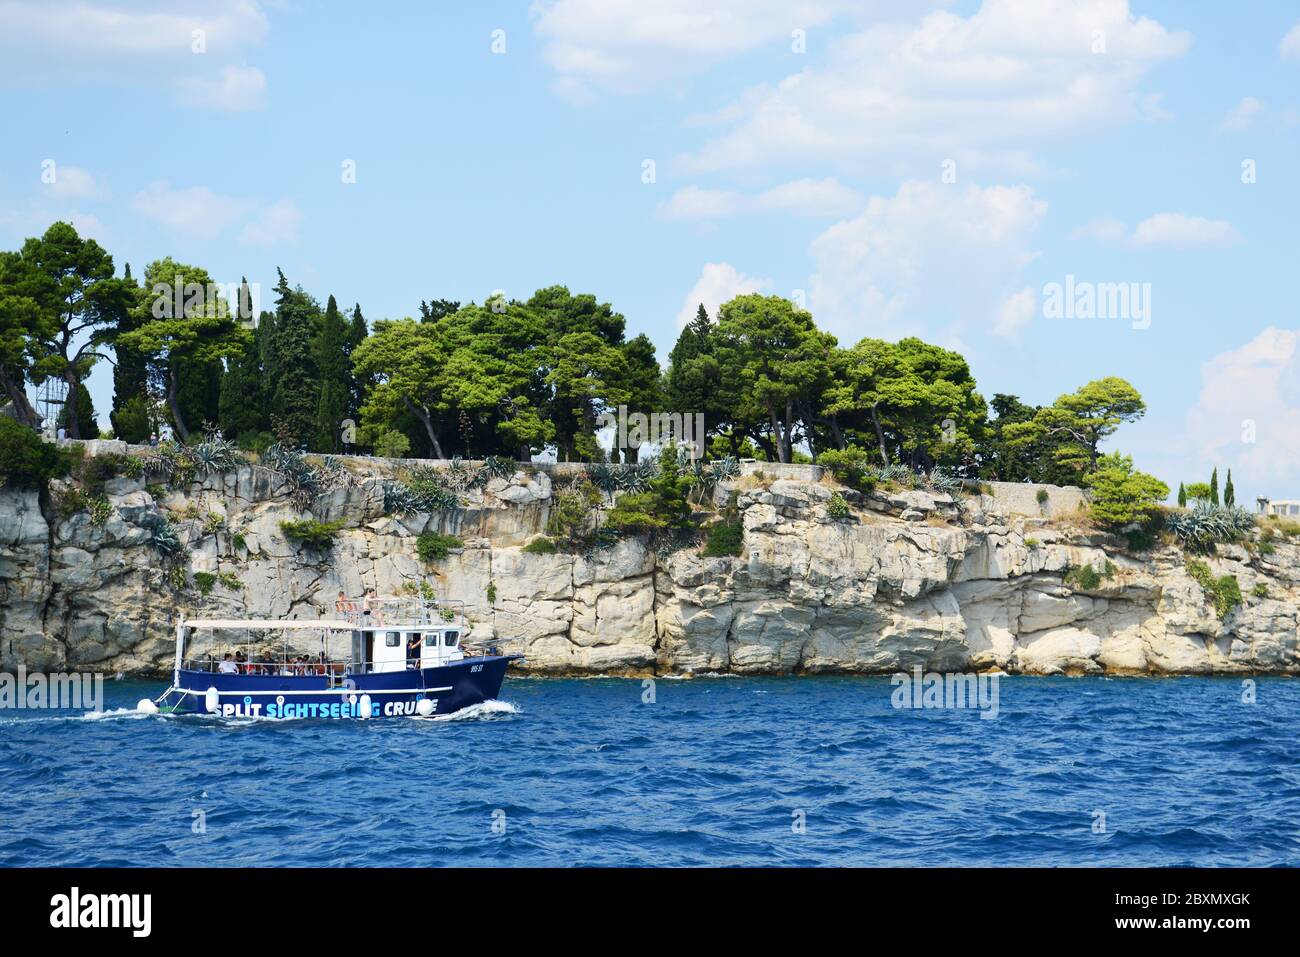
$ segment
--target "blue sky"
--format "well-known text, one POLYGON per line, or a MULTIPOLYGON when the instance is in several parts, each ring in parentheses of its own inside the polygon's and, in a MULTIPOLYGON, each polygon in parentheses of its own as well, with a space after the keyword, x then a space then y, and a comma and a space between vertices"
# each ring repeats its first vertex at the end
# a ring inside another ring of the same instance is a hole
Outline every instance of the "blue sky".
MULTIPOLYGON (((218 0, 190 3, 0 0, 0 79, 7 107, 0 163, 0 244, 7 248, 67 217, 137 271, 162 255, 200 264, 223 283, 246 275, 269 293, 277 267, 320 298, 360 303, 369 319, 415 314, 421 298, 482 299, 496 288, 516 297, 555 282, 608 299, 667 356, 682 314, 752 289, 799 297, 842 342, 914 334, 964 351, 982 388, 1042 403, 1104 374, 1128 377, 1148 399, 1149 415, 1112 442, 1172 485, 1232 467, 1240 496, 1300 497, 1300 324, 1294 291, 1300 207, 1300 6, 1288 1, 1217 4, 1099 0, 949 2, 802 0, 541 0, 535 3, 345 5, 218 0), (1046 317, 1044 287, 1072 275, 1083 282, 1150 284, 1150 322, 1046 317), (55 183, 41 181, 44 161, 55 161, 55 183), (347 160, 355 161, 356 183, 342 182, 347 160)), ((111 391, 106 365, 91 380, 97 407, 106 412, 111 391)))

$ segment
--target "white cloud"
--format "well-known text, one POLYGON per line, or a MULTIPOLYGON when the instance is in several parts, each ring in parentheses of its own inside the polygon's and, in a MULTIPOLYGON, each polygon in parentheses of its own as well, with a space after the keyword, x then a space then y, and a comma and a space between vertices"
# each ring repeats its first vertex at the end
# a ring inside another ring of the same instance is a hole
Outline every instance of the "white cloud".
POLYGON ((1297 22, 1284 37, 1280 44, 1280 50, 1283 57, 1300 59, 1300 21, 1297 22))
POLYGON ((1178 213, 1158 213, 1141 222, 1135 227, 1131 241, 1138 246, 1167 245, 1187 247, 1207 245, 1218 246, 1230 245, 1240 241, 1241 237, 1237 230, 1227 221, 1210 219, 1178 213))
MULTIPOLYGON (((1300 478, 1300 330, 1269 328, 1244 345, 1214 357, 1202 367, 1202 391, 1186 417, 1185 448, 1195 450, 1195 458, 1177 462, 1183 474, 1207 474, 1211 466, 1232 467, 1237 488, 1248 487, 1255 494, 1266 494, 1276 498, 1294 498, 1300 478)), ((1239 504, 1249 504, 1239 494, 1239 504)))
POLYGON ((677 326, 680 330, 695 317, 699 304, 703 304, 711 317, 716 320, 719 306, 738 295, 766 291, 772 287, 771 280, 752 277, 741 272, 728 263, 705 263, 699 278, 685 298, 677 317, 677 326))
POLYGON ((1255 97, 1247 96, 1242 99, 1226 114, 1219 127, 1221 132, 1243 132, 1251 128, 1257 119, 1265 110, 1264 104, 1255 97))
POLYGON ((943 12, 930 13, 914 25, 878 24, 835 43, 828 58, 775 84, 755 89, 713 117, 729 129, 683 160, 689 168, 709 171, 815 159, 860 163, 884 156, 951 157, 961 166, 997 162, 1001 168, 1021 170, 1033 163, 1023 151, 1027 142, 1079 137, 1129 118, 1159 114, 1159 101, 1138 88, 1153 66, 1186 52, 1190 38, 1130 12, 1127 0, 987 0, 970 18, 943 12), (1106 52, 1093 52, 1099 41, 1106 52))
POLYGON ((1047 207, 1028 186, 947 186, 931 181, 907 181, 894 197, 871 197, 861 215, 832 226, 811 242, 815 271, 810 281, 809 302, 820 325, 836 333, 842 342, 852 343, 867 335, 880 335, 887 324, 930 322, 982 323, 1009 331, 1024 321, 1023 270, 1036 256, 1030 243, 1047 207))
MULTIPOLYGON (((6 45, 39 45, 42 49, 85 57, 132 57, 158 55, 192 55, 193 31, 204 30, 207 50, 233 47, 244 42, 260 42, 267 33, 268 23, 258 4, 249 0, 198 0, 184 4, 189 9, 179 13, 160 8, 165 5, 147 0, 119 0, 110 4, 96 0, 0 0, 0 21, 5 24, 6 45)), ((60 68, 81 66, 77 63, 61 63, 60 68)))
POLYGON ((557 91, 580 101, 603 89, 624 93, 644 92, 669 79, 708 68, 719 61, 769 44, 790 43, 793 29, 809 29, 825 23, 839 10, 852 7, 848 0, 658 0, 653 4, 638 0, 538 0, 530 8, 536 34, 544 40, 543 56, 557 74, 557 91))
POLYGON ((1131 232, 1122 221, 1106 218, 1095 219, 1071 232, 1071 239, 1090 239, 1110 244, 1135 247, 1170 246, 1182 247, 1231 245, 1241 241, 1241 234, 1227 221, 1176 213, 1157 213, 1138 223, 1131 232))
POLYGON ((302 219, 302 213, 291 199, 281 199, 259 213, 257 217, 245 226, 240 235, 240 242, 259 245, 277 245, 297 240, 298 227, 302 219))
POLYGON ((230 111, 246 111, 261 108, 266 88, 266 79, 261 70, 255 67, 241 66, 224 66, 216 77, 189 77, 178 81, 178 96, 183 105, 213 108, 230 111))
POLYGON ((778 213, 817 218, 833 217, 847 214, 861 205, 861 195, 833 178, 820 179, 803 179, 785 183, 755 195, 748 195, 732 191, 705 189, 689 186, 677 191, 671 198, 659 204, 658 215, 665 219, 701 219, 708 220, 753 213, 778 213))
POLYGON ((155 181, 136 194, 132 201, 132 207, 138 213, 173 230, 203 239, 213 239, 228 226, 248 212, 250 205, 247 201, 214 193, 206 187, 192 187, 174 191, 166 181, 155 181))
POLYGON ((0 87, 42 81, 76 81, 121 82, 168 87, 186 104, 229 108, 228 102, 246 102, 254 82, 248 67, 217 67, 238 59, 266 37, 270 23, 256 0, 189 0, 180 11, 156 0, 0 0, 0 87))
POLYGON ((101 188, 91 173, 79 167, 55 163, 53 170, 53 181, 44 185, 47 191, 54 196, 61 199, 84 198, 93 198, 100 195, 101 188))
POLYGON ((1036 293, 1032 287, 1026 287, 1008 298, 1000 307, 994 327, 994 333, 1000 337, 1012 339, 1017 338, 1021 332, 1038 313, 1038 303, 1036 293))

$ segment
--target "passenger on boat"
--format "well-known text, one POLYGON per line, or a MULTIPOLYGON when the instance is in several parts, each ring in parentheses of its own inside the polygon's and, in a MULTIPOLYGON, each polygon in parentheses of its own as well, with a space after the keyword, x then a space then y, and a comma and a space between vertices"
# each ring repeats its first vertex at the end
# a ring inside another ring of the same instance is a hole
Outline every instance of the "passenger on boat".
MULTIPOLYGON (((371 609, 372 602, 378 603, 375 590, 372 588, 367 590, 363 599, 363 615, 368 617, 373 615, 378 625, 383 626, 383 612, 377 608, 371 609)), ((369 622, 362 622, 368 626, 369 622)))
POLYGON ((219 672, 223 674, 238 674, 238 667, 231 653, 227 652, 218 667, 219 672))
POLYGON ((408 668, 413 669, 418 669, 420 665, 420 651, 421 639, 420 634, 411 634, 408 639, 407 650, 408 668))

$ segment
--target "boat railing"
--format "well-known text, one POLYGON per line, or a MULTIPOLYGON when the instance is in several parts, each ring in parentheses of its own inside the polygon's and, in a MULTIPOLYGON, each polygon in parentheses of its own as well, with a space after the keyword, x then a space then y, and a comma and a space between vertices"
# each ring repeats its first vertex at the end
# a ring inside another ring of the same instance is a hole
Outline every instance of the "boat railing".
MULTIPOLYGON (((346 674, 352 669, 353 659, 349 657, 342 659, 315 660, 306 662, 279 660, 233 660, 238 671, 230 673, 239 675, 290 676, 325 676, 346 674)), ((182 662, 182 670, 218 673, 224 659, 212 656, 204 658, 188 659, 182 662)))
POLYGON ((378 597, 358 600, 340 600, 335 603, 335 611, 356 628, 388 627, 397 628, 465 624, 464 608, 466 604, 461 600, 455 600, 415 597, 378 597))

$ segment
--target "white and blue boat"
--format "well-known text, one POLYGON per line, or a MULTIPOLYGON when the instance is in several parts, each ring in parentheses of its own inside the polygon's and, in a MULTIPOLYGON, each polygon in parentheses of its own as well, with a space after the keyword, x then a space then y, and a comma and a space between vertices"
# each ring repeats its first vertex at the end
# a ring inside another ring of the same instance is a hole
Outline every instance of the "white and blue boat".
POLYGON ((474 651, 464 645, 469 631, 461 604, 420 598, 373 598, 359 604, 341 602, 335 619, 297 620, 253 619, 182 619, 177 624, 173 684, 156 699, 143 699, 137 708, 148 713, 215 715, 219 717, 357 719, 409 716, 426 718, 452 713, 498 696, 508 666, 522 655, 502 654, 491 645, 474 651))

